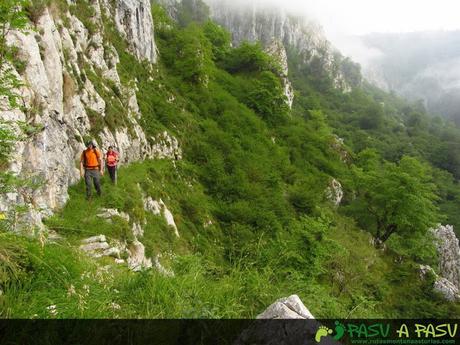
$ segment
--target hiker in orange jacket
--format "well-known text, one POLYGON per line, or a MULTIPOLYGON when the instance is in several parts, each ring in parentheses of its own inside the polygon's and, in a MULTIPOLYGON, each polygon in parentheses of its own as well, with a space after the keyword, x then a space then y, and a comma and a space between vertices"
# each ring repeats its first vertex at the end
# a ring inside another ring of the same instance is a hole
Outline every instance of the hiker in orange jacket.
POLYGON ((86 190, 86 195, 87 199, 90 199, 92 195, 92 191, 91 184, 93 182, 98 195, 100 196, 102 194, 100 180, 104 173, 102 161, 102 156, 96 145, 95 141, 89 141, 87 144, 87 148, 82 152, 80 162, 80 175, 85 178, 86 190))

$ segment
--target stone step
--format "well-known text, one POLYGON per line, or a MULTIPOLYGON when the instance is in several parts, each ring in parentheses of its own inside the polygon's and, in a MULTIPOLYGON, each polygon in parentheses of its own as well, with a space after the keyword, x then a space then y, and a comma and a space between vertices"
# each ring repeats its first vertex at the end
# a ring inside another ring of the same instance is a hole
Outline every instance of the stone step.
POLYGON ((107 242, 105 235, 100 235, 96 236, 90 237, 89 238, 81 240, 82 245, 83 244, 87 244, 99 242, 107 242))

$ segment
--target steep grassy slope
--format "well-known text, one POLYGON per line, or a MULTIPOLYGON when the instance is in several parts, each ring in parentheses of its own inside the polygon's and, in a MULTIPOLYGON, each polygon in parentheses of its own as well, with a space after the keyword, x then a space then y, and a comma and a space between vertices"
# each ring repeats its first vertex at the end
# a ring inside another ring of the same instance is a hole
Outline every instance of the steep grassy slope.
MULTIPOLYGON (((199 214, 206 215, 209 211, 209 200, 196 185, 192 189, 184 176, 190 176, 190 171, 182 163, 176 170, 169 162, 146 162, 121 169, 119 186, 114 186, 104 179, 105 196, 90 203, 84 199, 82 183, 71 189, 71 200, 62 213, 49 220, 47 225, 66 238, 43 246, 34 239, 27 239, 6 233, 2 234, 2 257, 8 257, 13 266, 2 265, 2 272, 10 277, 2 299, 2 317, 214 317, 253 317, 277 297, 297 292, 317 317, 441 317, 455 314, 454 306, 446 304, 430 291, 430 282, 419 282, 416 266, 409 261, 395 265, 395 255, 377 250, 369 243, 370 237, 348 220, 331 214, 317 218, 303 217, 294 228, 286 229, 274 237, 246 234, 247 241, 239 248, 232 247, 223 227, 218 223, 205 229, 196 219, 199 214), (96 217, 100 207, 117 207, 133 216, 142 217, 138 184, 153 195, 167 197, 182 237, 176 239, 160 217, 149 216, 143 241, 149 255, 163 253, 162 264, 176 272, 174 277, 167 277, 153 270, 140 273, 131 272, 123 265, 116 265, 112 259, 92 260, 78 250, 79 240, 93 235, 104 234, 111 239, 119 239, 131 229, 122 221, 110 225, 96 217), (195 211, 190 213, 190 202, 195 211), (229 252, 234 256, 228 259, 229 252)), ((242 230, 236 227, 234 237, 241 241, 242 230)))
POLYGON ((372 148, 378 151, 384 159, 393 162, 397 162, 405 155, 411 156, 428 163, 434 168, 432 172, 439 196, 438 205, 445 216, 444 221, 455 226, 457 232, 460 228, 460 218, 457 210, 460 203, 460 186, 458 182, 460 175, 460 164, 458 150, 460 143, 460 130, 450 122, 428 115, 425 109, 418 104, 412 104, 392 94, 386 93, 375 87, 364 82, 361 88, 357 88, 349 93, 341 93, 334 89, 330 80, 325 79, 300 64, 295 51, 289 51, 290 77, 298 93, 293 111, 302 113, 306 109, 321 109, 327 116, 327 121, 337 135, 343 139, 347 145, 353 152, 358 153, 368 148, 372 148))
POLYGON ((283 97, 277 64, 255 44, 230 49, 228 33, 211 22, 175 24, 159 6, 154 6, 157 39, 160 51, 160 63, 153 67, 139 62, 127 52, 125 44, 107 18, 104 34, 115 46, 120 57, 118 69, 124 82, 136 82, 144 129, 151 134, 166 128, 180 139, 184 152, 183 161, 145 161, 121 168, 118 186, 112 186, 105 178, 103 196, 87 203, 82 182, 70 189, 70 200, 64 209, 47 221, 47 226, 62 236, 61 240, 46 243, 8 233, 0 233, 2 288, 0 315, 6 317, 254 317, 277 298, 297 293, 316 317, 414 317, 451 317, 459 315, 459 304, 448 303, 432 291, 432 280, 419 280, 418 263, 436 264, 433 248, 424 232, 419 237, 395 236, 386 250, 376 248, 371 243, 374 225, 361 222, 365 215, 349 211, 355 191, 353 171, 356 155, 351 148, 338 144, 334 132, 344 136, 356 152, 370 146, 377 148, 386 159, 386 138, 379 138, 379 129, 385 130, 389 121, 384 113, 378 127, 357 130, 357 140, 352 140, 351 132, 363 124, 373 123, 375 113, 357 113, 344 107, 365 105, 377 110, 380 104, 370 93, 344 95, 326 87, 328 79, 318 83, 292 68, 299 93, 294 109, 290 112, 283 97), (130 219, 145 225, 143 242, 149 257, 162 253, 162 264, 174 271, 175 277, 164 276, 155 270, 135 273, 109 259, 89 259, 78 250, 80 239, 104 233, 110 240, 132 241, 131 224, 119 218, 110 224, 97 217, 101 208, 115 208, 130 215, 130 219), (164 220, 145 211, 142 194, 163 200, 174 215, 180 236, 176 237, 164 220), (335 207, 328 199, 325 192, 334 177, 343 182, 347 195, 344 206, 335 207))

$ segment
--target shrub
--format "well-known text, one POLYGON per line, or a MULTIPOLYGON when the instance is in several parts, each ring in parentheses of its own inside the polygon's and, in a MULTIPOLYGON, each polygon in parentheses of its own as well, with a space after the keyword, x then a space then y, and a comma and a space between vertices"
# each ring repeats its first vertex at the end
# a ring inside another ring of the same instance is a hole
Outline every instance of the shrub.
POLYGON ((50 4, 51 0, 31 0, 27 6, 25 8, 26 13, 28 17, 33 23, 37 24, 38 21, 43 14, 45 10, 50 4))
POLYGON ((263 52, 263 49, 260 43, 254 43, 244 42, 237 48, 232 50, 227 56, 223 64, 226 70, 232 73, 247 72, 260 72, 270 70, 276 70, 276 64, 270 56, 263 52))

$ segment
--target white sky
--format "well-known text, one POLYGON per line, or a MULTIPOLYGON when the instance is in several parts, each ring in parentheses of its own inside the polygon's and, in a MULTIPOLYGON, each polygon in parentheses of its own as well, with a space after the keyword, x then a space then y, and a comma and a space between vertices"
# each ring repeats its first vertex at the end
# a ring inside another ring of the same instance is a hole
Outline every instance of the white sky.
POLYGON ((308 14, 314 14, 330 36, 337 33, 346 34, 363 34, 373 32, 398 32, 460 29, 460 0, 277 0, 277 2, 297 10, 303 9, 308 14))

